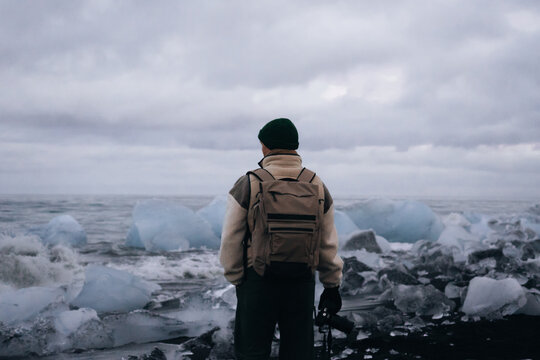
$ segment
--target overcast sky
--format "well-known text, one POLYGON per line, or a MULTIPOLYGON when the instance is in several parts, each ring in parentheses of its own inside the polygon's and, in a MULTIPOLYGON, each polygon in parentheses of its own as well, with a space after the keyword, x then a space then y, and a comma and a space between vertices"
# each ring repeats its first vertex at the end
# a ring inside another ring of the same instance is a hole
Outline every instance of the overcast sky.
POLYGON ((160 1, 0 1, 0 193, 224 194, 241 174, 256 167, 261 155, 256 133, 269 119, 288 116, 298 126, 303 163, 317 172, 336 196, 460 196, 540 198, 540 2, 534 1, 160 1))

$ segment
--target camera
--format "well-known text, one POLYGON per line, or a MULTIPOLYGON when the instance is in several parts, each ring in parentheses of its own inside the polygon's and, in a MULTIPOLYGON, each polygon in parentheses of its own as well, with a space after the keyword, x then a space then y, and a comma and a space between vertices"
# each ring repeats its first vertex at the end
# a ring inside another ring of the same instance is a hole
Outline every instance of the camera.
POLYGON ((325 309, 320 310, 315 319, 315 325, 320 326, 318 327, 327 326, 336 329, 346 334, 350 334, 354 327, 354 323, 350 321, 346 318, 338 315, 333 315, 329 313, 327 308, 323 308, 325 309))

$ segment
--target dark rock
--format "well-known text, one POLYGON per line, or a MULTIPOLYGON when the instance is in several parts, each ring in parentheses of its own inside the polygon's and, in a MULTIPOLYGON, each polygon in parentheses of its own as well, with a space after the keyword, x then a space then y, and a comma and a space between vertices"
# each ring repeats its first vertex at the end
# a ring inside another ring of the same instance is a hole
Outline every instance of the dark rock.
POLYGON ((528 243, 528 244, 534 249, 535 253, 540 253, 540 239, 536 239, 528 243))
POLYGON ((535 289, 540 290, 540 276, 536 275, 533 275, 523 286, 526 288, 531 289, 535 289))
POLYGON ((389 332, 397 326, 401 325, 405 322, 404 321, 402 316, 397 314, 392 314, 388 316, 387 316, 380 320, 377 324, 377 329, 382 332, 384 333, 388 333, 389 332))
POLYGON ((420 284, 419 283, 416 278, 411 275, 400 270, 393 268, 395 269, 383 269, 379 271, 378 276, 380 278, 386 275, 387 279, 393 283, 397 284, 414 285, 420 284))
POLYGON ((212 338, 214 333, 220 328, 216 327, 198 337, 185 342, 182 346, 183 348, 192 352, 194 354, 189 357, 192 359, 208 359, 210 353, 215 344, 212 338))
POLYGON ((490 249, 477 251, 470 254, 468 258, 469 263, 474 264, 479 262, 484 259, 490 258, 494 258, 498 263, 504 256, 502 251, 499 247, 495 249, 490 249))
POLYGON ((364 279, 361 275, 355 272, 350 271, 345 273, 344 272, 341 288, 342 295, 354 295, 358 289, 363 285, 364 279))
POLYGON ((453 279, 449 277, 439 276, 431 280, 431 283, 436 289, 442 291, 443 293, 446 286, 446 285, 453 279))
POLYGON ((521 260, 525 261, 529 259, 534 259, 536 255, 536 253, 534 247, 529 243, 528 243, 524 245, 522 249, 522 255, 521 260))
POLYGON ((366 231, 358 232, 351 237, 344 246, 342 250, 357 250, 364 249, 369 252, 382 253, 382 251, 376 241, 375 233, 371 229, 366 231))
POLYGON ((156 347, 156 349, 155 347, 149 356, 142 360, 167 360, 167 359, 164 353, 160 349, 156 347))
POLYGON ((373 271, 373 269, 365 264, 359 261, 354 257, 350 257, 346 258, 343 258, 344 264, 343 269, 343 273, 352 272, 356 272, 373 271))
POLYGON ((145 354, 138 356, 130 355, 128 356, 128 360, 167 360, 167 358, 163 352, 163 351, 156 347, 155 347, 149 355, 145 354))

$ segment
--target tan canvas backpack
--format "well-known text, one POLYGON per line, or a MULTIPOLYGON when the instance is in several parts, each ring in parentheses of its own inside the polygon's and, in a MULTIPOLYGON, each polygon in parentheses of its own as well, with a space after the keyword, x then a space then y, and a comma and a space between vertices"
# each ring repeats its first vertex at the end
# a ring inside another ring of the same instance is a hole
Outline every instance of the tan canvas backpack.
POLYGON ((320 226, 323 213, 324 199, 320 198, 321 191, 318 185, 312 183, 316 173, 304 168, 296 178, 275 179, 273 175, 262 167, 247 173, 258 180, 259 187, 253 202, 249 207, 248 216, 249 229, 251 234, 250 247, 254 270, 260 275, 271 272, 280 266, 283 270, 281 276, 296 275, 292 272, 306 270, 313 274, 318 264, 320 237, 320 226))

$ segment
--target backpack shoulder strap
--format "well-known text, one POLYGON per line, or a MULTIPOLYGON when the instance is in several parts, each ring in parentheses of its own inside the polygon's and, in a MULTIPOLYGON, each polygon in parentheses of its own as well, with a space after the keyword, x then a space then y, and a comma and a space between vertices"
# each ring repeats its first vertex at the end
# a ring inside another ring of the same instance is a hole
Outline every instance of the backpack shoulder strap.
POLYGON ((259 168, 248 172, 247 174, 249 175, 251 174, 255 176, 258 180, 262 182, 266 181, 270 181, 275 180, 274 176, 267 170, 263 168, 259 168))
POLYGON ((302 182, 306 182, 311 183, 315 177, 316 174, 312 171, 306 168, 303 168, 297 178, 297 181, 302 182))

